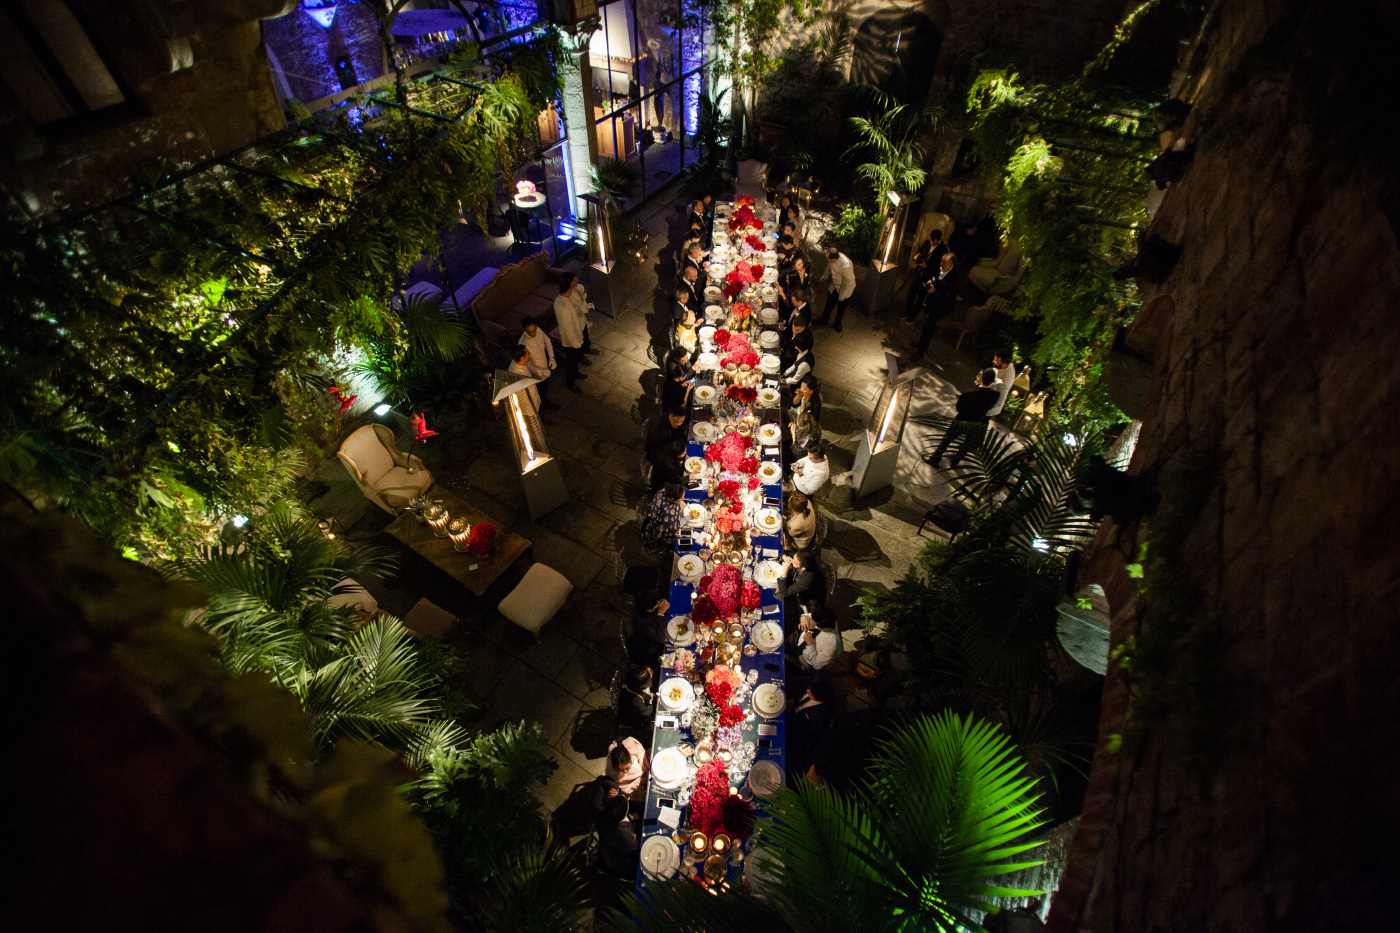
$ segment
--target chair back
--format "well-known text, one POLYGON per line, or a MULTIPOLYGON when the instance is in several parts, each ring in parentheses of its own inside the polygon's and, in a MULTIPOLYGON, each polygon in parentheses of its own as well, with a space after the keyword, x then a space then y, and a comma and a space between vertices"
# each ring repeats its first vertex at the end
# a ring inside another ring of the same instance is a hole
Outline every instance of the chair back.
POLYGON ((372 485, 397 465, 389 449, 393 447, 393 434, 385 425, 363 425, 344 440, 337 454, 350 469, 352 477, 361 483, 372 485))

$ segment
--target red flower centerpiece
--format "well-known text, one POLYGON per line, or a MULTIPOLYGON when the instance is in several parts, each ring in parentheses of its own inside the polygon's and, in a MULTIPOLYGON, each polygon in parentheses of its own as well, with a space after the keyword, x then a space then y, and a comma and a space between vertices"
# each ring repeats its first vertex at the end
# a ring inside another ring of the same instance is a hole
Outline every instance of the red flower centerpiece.
POLYGON ((713 339, 715 343, 719 348, 727 350, 730 342, 734 336, 728 329, 720 328, 715 331, 713 339))
POLYGON ((741 508, 720 507, 715 510, 714 517, 716 529, 722 534, 741 532, 747 528, 748 524, 741 508))
POLYGON ((731 385, 726 390, 726 398, 746 404, 751 404, 756 400, 757 392, 756 388, 731 385))
POLYGON ((755 206, 756 202, 753 196, 744 195, 737 198, 735 203, 738 208, 751 208, 755 206))
POLYGON ((742 302, 736 302, 731 305, 730 311, 731 315, 742 321, 749 319, 753 311, 752 305, 742 302))
POLYGON ((744 242, 756 252, 761 252, 765 251, 766 247, 762 239, 755 235, 747 235, 744 242))
POLYGON ((755 282, 753 275, 747 264, 742 263, 726 275, 724 291, 725 295, 731 298, 755 282))
POLYGON ((751 205, 738 206, 731 216, 729 227, 730 233, 738 233, 749 230, 758 230, 761 226, 754 213, 751 205))
POLYGON ((496 527, 491 522, 482 522, 472 527, 465 546, 466 552, 478 556, 485 556, 490 550, 498 535, 496 527))
POLYGON ((721 359, 721 365, 726 366, 731 362, 737 365, 755 367, 759 365, 759 356, 756 351, 750 350, 744 350, 737 352, 731 351, 727 356, 721 359))
POLYGON ((718 721, 720 728, 725 728, 737 725, 742 722, 745 716, 744 708, 731 704, 723 707, 718 721))
POLYGON ((720 495, 732 502, 737 501, 740 490, 740 484, 738 480, 728 479, 719 482, 717 488, 720 495))
MULTIPOLYGON (((741 472, 740 467, 745 461, 747 452, 752 445, 752 439, 734 432, 729 432, 717 442, 708 445, 705 450, 705 459, 709 462, 719 464, 722 470, 729 472, 741 472)), ((753 471, 747 472, 756 473, 757 467, 753 471)))
POLYGON ((713 601, 702 592, 693 603, 691 611, 692 622, 698 627, 704 627, 709 626, 722 619, 713 601))
POLYGON ((706 676, 706 696, 722 710, 729 705, 731 700, 739 685, 739 674, 728 667, 717 667, 708 672, 706 676))
POLYGON ((744 581, 742 585, 740 599, 741 606, 745 609, 753 610, 759 608, 761 601, 762 591, 758 584, 752 581, 744 581))
POLYGON ((700 582, 700 590, 712 603, 718 616, 726 619, 738 611, 742 592, 742 578, 737 568, 727 564, 720 564, 713 573, 703 577, 700 582))

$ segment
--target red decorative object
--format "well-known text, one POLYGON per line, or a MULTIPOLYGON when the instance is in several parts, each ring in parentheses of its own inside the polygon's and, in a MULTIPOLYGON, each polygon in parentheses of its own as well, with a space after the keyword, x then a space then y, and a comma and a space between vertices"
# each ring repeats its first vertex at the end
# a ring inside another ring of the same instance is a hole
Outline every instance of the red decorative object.
POLYGON ((413 450, 417 443, 430 437, 436 436, 439 432, 427 429, 425 413, 420 412, 410 417, 410 422, 414 429, 415 435, 408 451, 409 471, 413 473, 412 462, 413 450))
POLYGON ((711 574, 702 577, 699 588, 712 604, 719 619, 726 619, 739 611, 742 580, 738 569, 728 564, 722 564, 711 574))
POLYGON ((690 823, 692 827, 710 836, 724 827, 724 801, 731 795, 727 774, 721 762, 713 759, 697 771, 695 788, 692 793, 689 808, 690 823))
POLYGON ((722 710, 729 706, 731 700, 739 685, 739 674, 727 667, 718 667, 708 672, 706 676, 706 696, 722 710))
POLYGON ((741 508, 718 507, 715 512, 714 519, 717 530, 723 534, 742 532, 749 526, 741 508))
POLYGON ((763 241, 760 237, 754 235, 750 235, 745 238, 745 242, 753 249, 756 251, 761 252, 765 251, 766 247, 763 241))
POLYGON ((733 212, 729 225, 730 232, 740 232, 746 230, 758 230, 761 226, 750 206, 740 206, 733 212))
POLYGON ((692 622, 698 627, 710 626, 722 618, 712 600, 702 592, 700 596, 693 602, 691 612, 692 622))
POLYGON ((719 348, 727 350, 731 340, 735 335, 725 328, 719 328, 714 335, 714 342, 719 348))
POLYGON ((756 388, 731 385, 726 389, 726 398, 746 404, 752 404, 756 399, 757 393, 756 388))
POLYGON ((466 552, 478 556, 484 556, 489 552, 497 537, 498 532, 495 526, 489 522, 482 522, 472 527, 465 546, 466 552))
POLYGON ((736 480, 731 479, 719 481, 717 489, 720 495, 732 502, 738 499, 740 488, 740 483, 736 480))
POLYGON ((731 315, 741 320, 747 320, 752 314, 753 310, 753 306, 744 302, 736 302, 731 305, 730 311, 731 315))
POLYGON ((731 361, 737 365, 755 367, 759 365, 759 356, 756 351, 747 350, 736 352, 731 352, 725 357, 721 359, 721 365, 727 366, 731 361))
POLYGON ((752 196, 746 195, 737 198, 735 203, 738 208, 751 208, 755 206, 756 202, 752 196))
POLYGON ((338 386, 332 386, 328 389, 328 393, 331 397, 340 402, 340 407, 337 411, 336 416, 336 424, 338 433, 344 411, 351 407, 358 397, 357 395, 344 396, 338 386))
POLYGON ((750 805, 737 795, 730 795, 721 802, 721 820, 726 833, 736 840, 744 840, 751 834, 755 823, 754 813, 750 805))
POLYGON ((736 725, 743 721, 745 716, 745 712, 743 708, 738 705, 727 705, 722 708, 718 722, 720 728, 725 728, 736 725))
MULTIPOLYGON (((744 463, 747 452, 753 443, 751 439, 736 432, 729 432, 717 442, 708 445, 705 450, 705 459, 710 462, 719 464, 722 470, 729 472, 740 472, 740 466, 744 463)), ((757 466, 754 470, 746 472, 757 473, 757 466)))
POLYGON ((751 610, 759 608, 761 604, 762 592, 761 588, 757 584, 752 581, 744 581, 742 586, 740 600, 742 608, 751 610))
POLYGON ((736 471, 753 477, 758 471, 759 467, 759 459, 755 456, 749 456, 740 461, 736 471))
POLYGON ((757 489, 760 483, 756 476, 751 476, 748 480, 748 489, 752 490, 757 489))

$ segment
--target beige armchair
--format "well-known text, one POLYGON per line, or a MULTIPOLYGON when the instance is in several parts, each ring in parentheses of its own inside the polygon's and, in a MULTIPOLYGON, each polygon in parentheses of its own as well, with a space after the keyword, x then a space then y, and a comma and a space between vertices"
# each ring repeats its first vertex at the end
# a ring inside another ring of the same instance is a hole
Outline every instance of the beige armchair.
POLYGON ((396 448, 393 432, 386 425, 372 424, 357 429, 342 443, 338 454, 351 476, 370 500, 390 514, 398 514, 411 499, 423 494, 433 485, 433 479, 419 457, 413 457, 411 464, 407 455, 396 448), (409 473, 410 465, 415 472, 409 473))

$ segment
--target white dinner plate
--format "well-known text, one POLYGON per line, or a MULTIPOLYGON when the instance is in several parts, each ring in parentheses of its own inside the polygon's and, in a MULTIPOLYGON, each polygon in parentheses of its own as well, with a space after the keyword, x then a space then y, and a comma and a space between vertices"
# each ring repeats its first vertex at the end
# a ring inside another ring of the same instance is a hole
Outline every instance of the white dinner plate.
POLYGON ((785 705, 785 695, 782 688, 774 682, 760 684, 753 692, 753 708, 761 717, 772 718, 782 713, 785 705))
POLYGON ((760 466, 758 475, 762 483, 766 485, 775 485, 781 481, 782 473, 781 466, 779 463, 771 461, 765 461, 760 466))
POLYGON ((781 565, 775 560, 764 560, 755 567, 754 580, 761 586, 767 588, 776 588, 778 580, 781 574, 781 565))
MULTIPOLYGON (((687 771, 685 758, 678 748, 670 747, 658 752, 652 761, 652 778, 661 787, 675 787, 684 781, 687 771)), ((689 689, 690 683, 679 678, 672 678, 689 689)), ((666 683, 672 683, 669 679, 666 683)))
POLYGON ((780 360, 778 356, 774 354, 764 354, 761 358, 760 363, 760 367, 764 373, 774 374, 779 372, 780 368, 780 360))
POLYGON ((713 302, 722 296, 722 289, 718 286, 710 285, 705 287, 704 292, 705 297, 713 302))
MULTIPOLYGON (((658 694, 661 704, 668 710, 679 712, 688 709, 694 700, 695 695, 693 686, 689 681, 679 677, 672 677, 662 682, 658 694)), ((669 781, 669 771, 664 772, 656 766, 660 763, 661 755, 658 755, 653 765, 653 774, 660 779, 669 781)), ((684 775, 683 756, 680 771, 684 775)))
POLYGON ((757 514, 755 523, 758 530, 765 534, 774 534, 782 529, 782 517, 776 508, 761 508, 757 514))
POLYGON ((778 277, 778 270, 773 267, 769 267, 764 270, 762 277, 762 281, 769 283, 777 281, 778 277))
POLYGON ((693 435, 696 440, 702 443, 707 443, 713 440, 717 433, 717 430, 712 422, 699 421, 694 424, 693 431, 693 435))
POLYGON ((688 474, 693 475, 698 474, 704 470, 706 462, 702 457, 692 456, 685 461, 685 469, 688 474))
POLYGON ((705 324, 698 329, 698 334, 701 341, 708 348, 713 346, 713 337, 716 330, 716 326, 705 324))
MULTIPOLYGON (((766 423, 759 427, 758 438, 761 444, 768 446, 776 445, 780 441, 782 436, 780 427, 776 424, 772 423, 766 423)), ((777 391, 770 388, 765 388, 766 391, 777 391)))
POLYGON ((684 647, 693 644, 696 637, 695 628, 689 616, 676 616, 668 623, 667 634, 671 643, 679 647, 684 647))
POLYGON ((708 517, 708 512, 704 505, 694 502, 689 502, 684 505, 683 510, 683 516, 690 525, 698 527, 703 525, 708 517))
POLYGON ((764 652, 770 652, 779 648, 783 641, 783 629, 777 622, 767 621, 754 626, 750 635, 750 640, 755 647, 764 652))
POLYGON ((695 400, 702 405, 709 405, 714 401, 718 394, 718 390, 712 385, 706 385, 697 386, 694 391, 695 400))
POLYGON ((758 393, 757 400, 761 407, 768 408, 775 408, 780 404, 781 398, 781 393, 775 388, 766 386, 759 389, 758 393))
MULTIPOLYGON (((760 343, 764 348, 773 349, 777 347, 781 340, 781 336, 775 331, 763 331, 760 337, 760 343)), ((771 309, 763 309, 766 311, 771 309)))
MULTIPOLYGON (((776 308, 770 307, 763 307, 759 313, 759 318, 761 323, 769 325, 776 324, 778 319, 778 313, 776 308)), ((778 345, 780 336, 776 331, 764 331, 765 336, 769 334, 773 335, 772 341, 764 340, 764 345, 768 347, 775 347, 778 345)))
POLYGON ((716 368, 718 364, 718 357, 716 353, 707 351, 700 353, 696 359, 695 368, 698 370, 712 370, 716 368))
POLYGON ((755 796, 766 798, 770 795, 776 787, 783 786, 783 770, 770 760, 764 759, 755 763, 750 770, 748 778, 749 786, 755 796))
POLYGON ((666 833, 660 833, 647 838, 641 846, 640 859, 641 866, 648 877, 660 880, 668 879, 674 876, 679 867, 681 858, 679 848, 666 833))
POLYGON ((680 557, 677 563, 677 571, 683 580, 692 581, 698 580, 704 573, 704 563, 696 554, 685 554, 680 557))
POLYGON ((724 263, 718 262, 712 262, 708 268, 708 272, 711 277, 715 279, 723 279, 728 272, 728 268, 724 263))
POLYGON ((778 258, 776 251, 768 250, 763 253, 763 263, 767 266, 775 266, 777 262, 778 258))

